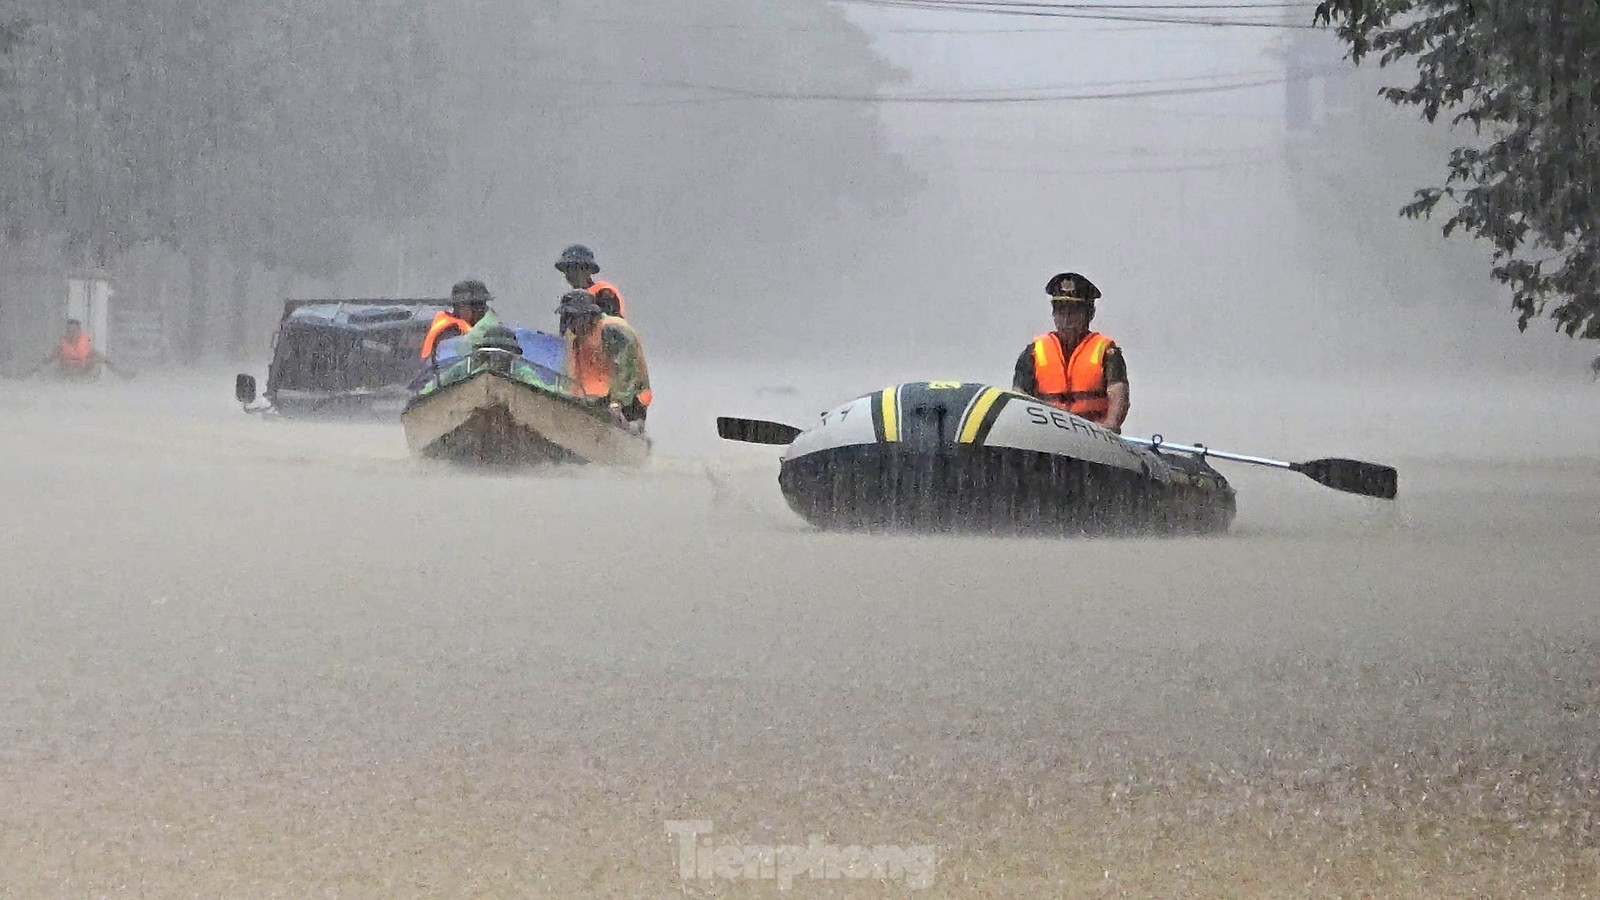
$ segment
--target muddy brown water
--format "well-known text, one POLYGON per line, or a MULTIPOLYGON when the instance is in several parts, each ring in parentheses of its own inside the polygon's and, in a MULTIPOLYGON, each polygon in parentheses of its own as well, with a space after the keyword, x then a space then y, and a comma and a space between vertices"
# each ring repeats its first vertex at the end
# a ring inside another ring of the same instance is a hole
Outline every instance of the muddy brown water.
POLYGON ((879 871, 841 855, 790 878, 794 894, 872 896, 1590 894, 1600 891, 1600 437, 1594 392, 1533 390, 1519 400, 1540 433, 1523 437, 1436 393, 1401 425, 1351 427, 1367 401, 1331 400, 1314 413, 1267 401, 1204 434, 1184 397, 1144 403, 1198 438, 1246 452, 1367 454, 1401 466, 1402 498, 1393 505, 1335 494, 1294 475, 1229 467, 1242 496, 1233 533, 1208 539, 1066 541, 816 534, 787 511, 776 494, 774 452, 716 443, 709 416, 816 412, 851 395, 746 391, 703 404, 662 400, 657 460, 644 472, 466 473, 409 459, 395 422, 267 422, 238 413, 226 379, 150 378, 88 387, 0 381, 5 495, 0 563, 0 893, 15 896, 770 895, 781 885, 761 846, 807 845, 880 852, 879 871), (683 821, 710 823, 681 871, 683 821))

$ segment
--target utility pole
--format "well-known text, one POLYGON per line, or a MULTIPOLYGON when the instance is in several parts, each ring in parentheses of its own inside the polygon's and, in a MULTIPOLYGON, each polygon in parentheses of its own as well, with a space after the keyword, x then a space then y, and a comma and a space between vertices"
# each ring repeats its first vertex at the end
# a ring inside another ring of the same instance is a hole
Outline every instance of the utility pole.
MULTIPOLYGON (((1310 130, 1314 117, 1312 105, 1312 75, 1308 64, 1313 53, 1310 41, 1312 32, 1302 29, 1285 29, 1289 36, 1284 54, 1285 72, 1285 123, 1290 134, 1302 134, 1310 130)), ((1304 24, 1296 20, 1303 15, 1305 10, 1286 5, 1282 12, 1283 23, 1287 25, 1304 24)))

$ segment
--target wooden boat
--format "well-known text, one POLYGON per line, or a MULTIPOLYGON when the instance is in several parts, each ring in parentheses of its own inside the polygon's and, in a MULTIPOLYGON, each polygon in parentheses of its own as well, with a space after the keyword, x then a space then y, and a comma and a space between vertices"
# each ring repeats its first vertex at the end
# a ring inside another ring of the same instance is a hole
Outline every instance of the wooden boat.
POLYGON ((552 346, 560 346, 559 337, 519 329, 509 341, 510 329, 501 329, 453 359, 448 359, 426 379, 400 415, 410 450, 415 456, 484 465, 532 465, 554 463, 588 463, 612 466, 640 466, 648 460, 651 444, 648 436, 617 421, 606 407, 596 407, 571 393, 550 356, 552 346))

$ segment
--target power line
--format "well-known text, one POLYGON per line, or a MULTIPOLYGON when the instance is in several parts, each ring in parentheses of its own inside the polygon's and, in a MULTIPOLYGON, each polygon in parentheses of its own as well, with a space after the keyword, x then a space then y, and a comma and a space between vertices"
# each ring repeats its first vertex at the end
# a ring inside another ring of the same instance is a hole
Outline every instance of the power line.
MULTIPOLYGON (((969 89, 958 93, 878 94, 767 90, 690 82, 650 82, 554 77, 540 79, 543 86, 567 88, 612 88, 632 91, 665 89, 698 92, 715 96, 638 99, 608 102, 585 99, 577 102, 577 107, 594 101, 613 106, 689 105, 747 99, 794 100, 827 100, 869 103, 1003 103, 1177 95, 1237 90, 1260 85, 1282 84, 1291 79, 1273 70, 1255 70, 1154 78, 1105 80, 1048 85, 969 89), (1152 85, 1165 86, 1154 90, 1110 90, 1142 87, 1152 85)), ((1297 78, 1317 77, 1342 70, 1322 69, 1298 73, 1297 78)))
MULTIPOLYGON (((1205 12, 1223 10, 1270 10, 1315 9, 1319 4, 1302 0, 1291 2, 1243 3, 1105 4, 1061 2, 1051 3, 1028 0, 899 0, 905 4, 935 10, 962 12, 979 10, 1030 9, 1054 11, 1135 13, 1154 11, 1165 12, 1205 12)), ((885 0, 885 5, 900 5, 892 0, 885 0)))
MULTIPOLYGON (((985 13, 1005 11, 1036 10, 1045 13, 1103 13, 1126 14, 1157 13, 1212 13, 1216 11, 1268 11, 1315 10, 1317 3, 1298 2, 1288 3, 1037 3, 1020 0, 858 0, 866 5, 895 6, 950 13, 985 13)), ((836 0, 843 3, 858 2, 857 0, 836 0)))
MULTIPOLYGON (((1175 85, 1201 83, 1225 84, 1236 80, 1277 77, 1278 70, 1258 70, 1171 77, 1093 81, 1037 86, 1015 85, 993 88, 971 88, 950 96, 970 97, 974 99, 987 99, 986 95, 1017 95, 1044 92, 1063 92, 1154 85, 1175 85)), ((539 86, 570 88, 614 88, 631 90, 668 89, 687 89, 729 93, 755 90, 759 93, 775 93, 771 91, 684 82, 638 81, 564 77, 539 78, 539 86)), ((926 96, 938 97, 947 95, 936 93, 929 94, 867 95, 876 99, 921 99, 926 96)))
POLYGON ((814 92, 768 92, 690 83, 675 83, 671 86, 722 95, 726 97, 751 100, 880 103, 967 104, 1003 104, 1128 99, 1219 93, 1287 83, 1288 78, 1276 77, 1251 80, 1230 84, 1205 85, 1180 88, 1001 97, 982 97, 955 95, 892 96, 814 92))
POLYGON ((1035 160, 1043 149, 1054 160, 1067 155, 1077 159, 1087 152, 1097 160, 1156 165, 1173 161, 1175 157, 1188 163, 1203 159, 1236 159, 1247 153, 1258 153, 1264 148, 1261 144, 1188 146, 1180 142, 1159 141, 1128 146, 1100 143, 1089 145, 1055 144, 1044 147, 1034 138, 1018 138, 1000 139, 963 133, 950 133, 947 128, 936 134, 897 136, 893 144, 914 153, 972 153, 1002 161, 1031 154, 1035 160))
POLYGON ((935 8, 975 7, 980 8, 1025 8, 1055 10, 1096 11, 1150 11, 1275 10, 1303 8, 1314 9, 1319 4, 1302 0, 1291 2, 1240 3, 1181 3, 1159 4, 1115 3, 1032 2, 1028 0, 916 0, 923 5, 935 8))
POLYGON ((1281 156, 1262 155, 1257 157, 1223 162, 1187 164, 1164 166, 1081 169, 1076 170, 997 167, 970 167, 951 165, 927 167, 932 169, 973 173, 1065 177, 1165 174, 1204 171, 1220 171, 1284 163, 1281 156))
MULTIPOLYGON (((818 27, 722 22, 673 21, 662 19, 606 19, 584 18, 560 21, 564 24, 628 31, 651 31, 663 29, 698 31, 715 31, 836 34, 841 30, 837 27, 818 27)), ((1109 32, 1154 30, 1151 26, 1161 23, 1134 23, 1126 26, 1080 27, 1019 27, 963 28, 901 27, 861 29, 871 34, 918 35, 1038 34, 1042 35, 1081 34, 1095 34, 1109 32)))
POLYGON ((1275 21, 1201 18, 1196 16, 1162 15, 1148 15, 1130 11, 1096 12, 1055 8, 1036 9, 1013 7, 995 7, 972 3, 957 5, 921 0, 838 0, 843 2, 886 9, 892 9, 1038 18, 1046 18, 1221 27, 1250 27, 1308 29, 1316 27, 1312 24, 1298 24, 1275 21))
MULTIPOLYGON (((1278 77, 1279 70, 1213 73, 1202 75, 1136 79, 1125 79, 1036 86, 1014 85, 1002 88, 971 88, 951 95, 931 94, 931 96, 955 96, 986 99, 985 95, 995 95, 1022 96, 1027 94, 1068 92, 1154 85, 1213 84, 1225 84, 1240 80, 1278 77)), ((899 95, 874 95, 886 99, 916 100, 928 95, 903 94, 899 95)))
POLYGON ((1317 29, 1317 25, 1310 23, 1274 22, 1255 20, 1214 19, 1171 15, 1140 15, 1131 11, 1093 12, 1085 11, 1096 7, 1070 8, 1055 6, 1040 8, 988 5, 978 0, 961 0, 960 4, 926 0, 836 0, 840 2, 875 8, 1038 18, 1051 18, 1219 27, 1251 27, 1302 30, 1317 29))

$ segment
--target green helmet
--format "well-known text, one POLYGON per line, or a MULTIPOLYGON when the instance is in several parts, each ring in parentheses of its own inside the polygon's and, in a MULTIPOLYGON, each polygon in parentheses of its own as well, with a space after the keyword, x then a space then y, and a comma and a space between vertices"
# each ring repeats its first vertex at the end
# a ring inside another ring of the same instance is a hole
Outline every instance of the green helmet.
POLYGON ((476 342, 477 347, 503 350, 519 354, 523 352, 520 343, 512 330, 502 325, 493 325, 483 330, 476 342))
POLYGON ((586 246, 580 244, 576 244, 568 247, 563 251, 555 266, 559 270, 564 270, 568 268, 584 268, 593 273, 598 273, 600 270, 592 250, 586 246))
POLYGON ((466 279, 456 283, 452 288, 451 297, 452 305, 480 305, 485 306, 493 299, 486 286, 481 280, 473 279, 466 279))

